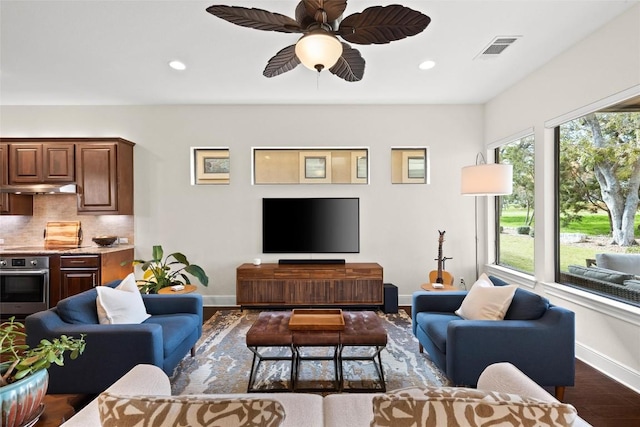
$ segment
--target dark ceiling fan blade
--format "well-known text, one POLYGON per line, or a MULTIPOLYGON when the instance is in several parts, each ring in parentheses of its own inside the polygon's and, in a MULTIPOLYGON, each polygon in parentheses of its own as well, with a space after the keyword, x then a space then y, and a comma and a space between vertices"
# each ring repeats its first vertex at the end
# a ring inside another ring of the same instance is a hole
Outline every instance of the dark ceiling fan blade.
POLYGON ((308 28, 310 25, 316 23, 312 16, 308 15, 304 0, 301 0, 298 4, 295 11, 295 18, 301 28, 308 28))
POLYGON ((389 6, 378 6, 367 8, 363 12, 353 14, 345 18, 340 24, 338 34, 347 41, 358 44, 383 44, 415 35, 423 31, 429 24, 431 19, 422 13, 400 5, 391 5, 389 6))
POLYGON ((295 45, 291 45, 281 50, 267 62, 268 63, 263 72, 264 77, 274 77, 284 73, 290 71, 300 64, 300 60, 295 53, 295 45))
POLYGON ((351 48, 348 44, 343 42, 343 52, 337 63, 329 69, 331 73, 349 82, 354 82, 362 80, 364 73, 365 65, 365 61, 358 50, 351 48))
POLYGON ((303 30, 298 23, 293 19, 284 15, 267 11, 262 9, 220 5, 212 5, 206 9, 207 12, 222 19, 237 25, 254 29, 290 33, 299 33, 303 30))
POLYGON ((302 0, 307 11, 307 15, 311 17, 318 22, 323 22, 322 14, 318 11, 323 10, 326 14, 326 22, 329 23, 336 20, 341 17, 345 10, 347 5, 347 0, 302 0))

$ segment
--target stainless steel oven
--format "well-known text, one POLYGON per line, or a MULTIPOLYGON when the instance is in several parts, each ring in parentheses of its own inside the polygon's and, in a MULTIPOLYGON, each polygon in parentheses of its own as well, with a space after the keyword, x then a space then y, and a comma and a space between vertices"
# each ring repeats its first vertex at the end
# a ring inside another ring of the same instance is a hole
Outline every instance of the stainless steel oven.
POLYGON ((16 256, 6 257, 0 255, 0 314, 4 317, 8 315, 25 315, 48 309, 49 301, 49 258, 45 256, 16 256))

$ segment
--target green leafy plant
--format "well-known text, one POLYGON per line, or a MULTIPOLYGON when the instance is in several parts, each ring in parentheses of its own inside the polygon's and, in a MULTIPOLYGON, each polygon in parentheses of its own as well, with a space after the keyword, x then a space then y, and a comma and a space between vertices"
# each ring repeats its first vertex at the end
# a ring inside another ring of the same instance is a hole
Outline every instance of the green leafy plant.
POLYGON ((43 339, 36 347, 32 348, 25 344, 26 335, 24 331, 24 324, 16 321, 13 316, 7 321, 0 323, 0 355, 3 362, 0 366, 0 387, 5 386, 43 369, 47 369, 53 363, 60 366, 64 365, 64 353, 69 350, 71 359, 75 359, 82 354, 85 348, 84 333, 78 339, 64 335, 52 340, 43 339))
MULTIPOLYGON (((140 265, 143 272, 143 279, 138 281, 138 287, 142 293, 156 293, 161 289, 165 287, 184 284, 191 284, 190 279, 185 273, 188 273, 196 278, 203 286, 208 286, 209 279, 204 270, 199 266, 194 264, 190 264, 185 255, 179 252, 172 253, 164 257, 164 252, 161 245, 153 245, 152 260, 135 260, 131 261, 132 266, 140 265)), ((122 265, 129 263, 125 262, 122 265)))

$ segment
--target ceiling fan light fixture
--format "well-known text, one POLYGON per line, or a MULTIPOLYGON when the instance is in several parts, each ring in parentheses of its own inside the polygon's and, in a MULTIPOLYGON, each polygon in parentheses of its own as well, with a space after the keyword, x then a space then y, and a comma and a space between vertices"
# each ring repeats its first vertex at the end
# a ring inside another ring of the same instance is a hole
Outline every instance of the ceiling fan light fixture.
POLYGON ((343 47, 341 42, 336 37, 324 30, 316 30, 307 34, 300 38, 295 47, 295 54, 303 65, 310 69, 319 71, 333 67, 342 55, 343 51, 343 47))

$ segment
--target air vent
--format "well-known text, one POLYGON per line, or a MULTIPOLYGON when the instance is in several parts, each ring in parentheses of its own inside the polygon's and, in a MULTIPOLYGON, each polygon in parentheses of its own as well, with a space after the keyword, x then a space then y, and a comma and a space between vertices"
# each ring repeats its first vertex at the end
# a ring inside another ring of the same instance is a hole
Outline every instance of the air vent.
POLYGON ((493 39, 488 45, 483 48, 481 52, 477 55, 475 59, 482 58, 494 58, 503 53, 506 48, 510 46, 522 36, 498 36, 493 39))

